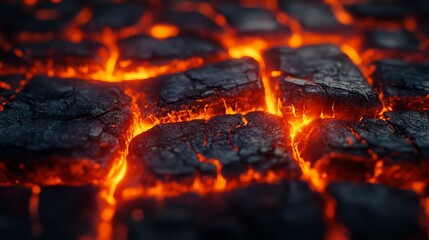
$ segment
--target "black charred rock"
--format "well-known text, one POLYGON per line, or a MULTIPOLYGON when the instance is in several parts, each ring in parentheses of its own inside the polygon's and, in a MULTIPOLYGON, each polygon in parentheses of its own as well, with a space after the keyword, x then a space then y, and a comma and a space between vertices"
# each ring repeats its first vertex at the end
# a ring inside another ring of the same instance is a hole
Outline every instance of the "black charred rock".
POLYGON ((414 192, 401 190, 380 185, 373 185, 365 183, 358 184, 342 183, 336 183, 328 186, 328 192, 333 196, 336 201, 336 219, 347 228, 350 234, 352 240, 359 239, 366 239, 370 240, 383 239, 401 240, 404 239, 427 239, 427 236, 419 221, 423 218, 424 211, 421 207, 417 196, 414 192))
POLYGON ((329 5, 327 5, 321 1, 299 1, 279 0, 279 5, 282 10, 292 17, 297 19, 301 24, 304 30, 305 31, 319 33, 344 33, 344 31, 349 30, 346 26, 339 23, 329 5))
POLYGON ((26 77, 24 75, 18 74, 12 74, 10 75, 4 75, 0 76, 0 106, 1 106, 5 105, 14 95, 18 93, 21 88, 22 88, 26 81, 25 82, 26 77))
POLYGON ((418 150, 419 158, 428 161, 429 159, 429 111, 408 111, 406 112, 389 112, 385 114, 388 122, 395 126, 402 134, 406 135, 409 140, 418 150))
POLYGON ((247 111, 264 106, 264 96, 259 67, 258 63, 254 60, 250 58, 241 58, 243 59, 229 60, 215 64, 205 66, 184 72, 131 83, 131 87, 143 96, 138 101, 142 115, 146 117, 145 121, 153 121, 153 117, 162 122, 167 122, 191 119, 194 117, 209 114, 225 114, 228 107, 230 107, 234 110, 247 111))
POLYGON ((326 116, 333 116, 335 113, 335 118, 352 119, 358 119, 363 116, 372 117, 381 109, 381 104, 376 93, 367 82, 360 71, 347 56, 336 47, 331 45, 313 45, 294 49, 286 47, 279 47, 268 50, 264 54, 264 59, 273 84, 279 86, 276 94, 282 105, 282 110, 284 114, 288 115, 292 112, 291 108, 294 107, 298 115, 304 114, 317 117, 322 113, 326 116), (278 74, 277 76, 272 74, 273 72, 278 74))
POLYGON ((346 11, 354 17, 359 19, 372 18, 379 21, 390 20, 396 21, 400 21, 404 19, 410 10, 404 2, 394 1, 390 1, 380 2, 373 1, 366 3, 357 3, 346 5, 345 6, 346 11))
POLYGON ((209 36, 213 37, 214 34, 221 33, 224 29, 211 19, 197 11, 184 11, 168 9, 163 11, 155 17, 154 24, 164 24, 176 26, 180 31, 180 33, 185 34, 209 36))
POLYGON ((83 41, 79 43, 74 43, 66 41, 48 41, 44 42, 30 42, 16 45, 14 51, 18 50, 24 54, 20 59, 13 52, 7 53, 3 56, 0 55, 0 59, 3 63, 5 71, 7 67, 18 68, 24 66, 28 67, 35 66, 39 72, 42 67, 46 68, 50 67, 55 70, 63 70, 69 67, 74 67, 75 71, 79 71, 79 67, 84 67, 90 69, 87 71, 93 71, 103 69, 106 60, 110 54, 108 49, 103 45, 97 42, 89 41, 83 41))
POLYGON ((32 239, 31 223, 29 213, 29 205, 31 193, 31 189, 21 186, 0 186, 0 233, 3 239, 32 239))
POLYGON ((247 166, 251 166, 255 171, 264 172, 268 170, 282 170, 294 177, 301 171, 292 157, 289 135, 289 125, 278 117, 262 112, 252 112, 245 115, 223 115, 214 117, 206 121, 198 120, 180 123, 160 124, 136 137, 132 141, 129 149, 128 162, 129 176, 137 177, 140 185, 150 183, 152 178, 165 179, 171 178, 192 177, 198 174, 216 174, 215 160, 219 162, 222 168, 222 175, 227 178, 237 177, 246 171, 247 166))
POLYGON ((188 194, 163 200, 161 204, 157 199, 141 199, 121 204, 114 220, 116 228, 115 239, 126 239, 135 240, 144 238, 164 240, 173 238, 181 240, 192 240, 205 239, 209 240, 222 239, 230 240, 235 239, 243 240, 248 239, 254 240, 265 239, 292 239, 315 240, 324 238, 324 225, 321 198, 315 193, 310 190, 306 183, 297 181, 268 184, 254 184, 250 186, 237 189, 224 193, 216 193, 199 196, 195 194, 188 194), (125 225, 127 229, 126 234, 120 234, 125 225), (144 218, 139 218, 139 213, 144 212, 144 218))
POLYGON ((119 42, 120 56, 118 61, 125 61, 130 60, 133 62, 128 67, 134 68, 141 65, 148 66, 168 64, 177 65, 173 63, 176 60, 188 60, 192 58, 199 58, 205 61, 215 60, 226 56, 226 51, 221 45, 213 41, 201 38, 189 36, 182 36, 172 37, 165 39, 158 39, 145 35, 140 35, 125 39, 119 42))
POLYGON ((314 167, 327 174, 329 179, 343 179, 361 181, 372 176, 375 164, 377 160, 383 160, 385 166, 390 166, 400 164, 409 163, 416 164, 419 159, 417 151, 413 145, 409 143, 406 137, 400 132, 385 121, 378 119, 368 119, 360 121, 337 120, 331 119, 320 119, 314 121, 299 134, 296 138, 297 147, 301 157, 306 161, 310 162, 314 167))
POLYGON ((260 36, 264 34, 268 34, 278 36, 287 36, 291 33, 289 28, 285 26, 278 22, 276 18, 272 13, 265 9, 261 8, 257 8, 243 7, 237 4, 222 4, 218 9, 219 12, 225 16, 228 23, 237 31, 239 35, 253 35, 260 36))
POLYGON ((99 211, 97 199, 99 189, 97 187, 89 186, 72 187, 68 186, 51 186, 42 188, 40 195, 38 211, 39 217, 39 222, 42 227, 42 233, 35 239, 55 239, 74 240, 84 236, 92 238, 97 238, 97 225, 99 218, 99 211))
POLYGON ((372 77, 375 87, 378 92, 383 94, 383 99, 388 105, 393 107, 393 109, 401 109, 399 110, 411 109, 418 110, 429 109, 429 64, 410 63, 399 60, 382 60, 374 63, 375 70, 371 77, 372 77))
POLYGON ((35 77, 25 86, 21 92, 8 102, 0 113, 0 144, 2 171, 10 182, 31 182, 42 183, 51 181, 69 183, 77 183, 96 182, 104 177, 110 165, 125 147, 125 141, 127 137, 127 130, 131 123, 132 115, 128 108, 130 100, 120 89, 112 84, 93 82, 92 83, 77 79, 64 79, 41 77, 35 77))
POLYGON ((365 49, 375 49, 388 50, 411 51, 417 51, 419 48, 419 40, 411 32, 404 30, 393 30, 377 29, 367 31, 365 35, 364 46, 365 49))
POLYGON ((142 17, 146 13, 148 9, 148 5, 143 3, 129 3, 125 4, 109 3, 105 3, 101 4, 96 4, 94 8, 94 12, 93 16, 89 22, 84 26, 84 29, 89 32, 100 32, 107 28, 114 30, 118 30, 123 29, 127 27, 132 27, 137 26, 139 22, 142 17))

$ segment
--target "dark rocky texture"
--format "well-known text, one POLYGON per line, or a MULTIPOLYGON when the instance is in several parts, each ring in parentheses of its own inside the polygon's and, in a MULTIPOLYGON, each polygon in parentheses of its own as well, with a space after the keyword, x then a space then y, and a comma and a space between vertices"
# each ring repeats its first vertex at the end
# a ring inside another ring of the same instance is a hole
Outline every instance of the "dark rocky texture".
POLYGON ((107 83, 91 83, 76 79, 64 79, 41 77, 35 77, 25 86, 23 90, 4 106, 4 110, 0 112, 0 149, 2 153, 0 159, 2 165, 1 172, 7 176, 8 181, 15 182, 34 182, 38 183, 51 182, 77 183, 88 182, 95 182, 103 178, 112 162, 124 148, 128 128, 131 122, 132 117, 128 107, 130 100, 119 88, 107 83))
POLYGON ((125 4, 107 3, 100 4, 96 4, 94 8, 94 13, 91 19, 84 27, 85 30, 91 32, 98 32, 102 31, 107 28, 111 29, 115 31, 123 29, 127 27, 134 27, 138 25, 139 21, 146 12, 148 6, 143 3, 129 3, 125 4))
POLYGON ((296 138, 297 147, 303 159, 322 171, 328 173, 328 178, 339 179, 362 180, 372 176, 375 162, 381 159, 384 161, 386 166, 401 163, 413 162, 418 159, 416 150, 407 140, 405 136, 400 133, 386 122, 379 119, 370 119, 361 121, 357 121, 326 119, 320 119, 314 121, 299 134, 296 138))
POLYGON ((278 117, 261 112, 254 112, 244 115, 223 115, 214 117, 209 120, 196 120, 188 122, 158 125, 133 139, 130 145, 128 159, 129 176, 137 177, 140 184, 150 183, 152 178, 171 179, 192 176, 199 174, 216 174, 215 160, 219 162, 222 168, 222 175, 226 178, 236 178, 241 174, 245 172, 248 166, 256 171, 263 172, 271 169, 284 171, 291 175, 297 175, 300 171, 298 166, 292 158, 289 135, 289 125, 278 117))
POLYGON ((352 240, 357 239, 366 239, 370 240, 385 239, 399 240, 406 239, 428 239, 425 231, 420 225, 424 212, 420 205, 418 197, 414 192, 408 191, 404 191, 380 185, 374 185, 363 183, 359 184, 337 183, 329 186, 328 191, 336 201, 336 219, 347 228, 350 234, 352 240))
POLYGON ((372 117, 382 108, 377 94, 366 81, 359 69, 352 62, 349 58, 336 47, 331 45, 311 45, 295 49, 284 47, 279 47, 268 50, 264 53, 264 59, 266 63, 268 74, 274 71, 279 72, 279 76, 270 77, 273 85, 278 85, 278 89, 275 93, 282 105, 282 110, 284 114, 289 115, 292 113, 291 106, 293 105, 297 115, 305 114, 312 117, 318 117, 322 113, 326 116, 335 116, 336 118, 353 119, 358 119, 363 116, 372 117))
POLYGON ((260 239, 294 239, 313 240, 323 239, 324 232, 323 211, 320 197, 309 189, 306 183, 297 181, 268 184, 256 184, 234 190, 230 192, 209 194, 204 196, 189 194, 163 200, 161 204, 157 199, 142 199, 122 204, 115 217, 115 239, 157 239, 161 240, 174 238, 191 240, 204 239, 210 240, 221 239, 249 239, 253 240, 260 239), (140 211, 144 212, 144 218, 139 218, 140 211), (123 234, 126 228, 128 234, 123 234))
POLYGON ((168 9, 163 11, 155 17, 154 24, 164 24, 176 26, 180 31, 180 33, 185 34, 200 35, 213 37, 218 33, 220 33, 224 30, 216 22, 197 11, 184 11, 168 9))
POLYGON ((150 79, 143 81, 130 83, 132 88, 142 96, 137 100, 141 110, 142 116, 146 117, 145 121, 154 121, 154 118, 162 122, 167 122, 191 119, 200 116, 211 116, 215 114, 222 114, 226 112, 226 107, 230 107, 236 111, 247 111, 257 108, 263 107, 265 103, 259 67, 258 63, 254 60, 250 58, 241 58, 243 59, 229 60, 215 64, 205 66, 184 72, 150 79))
POLYGON ((419 40, 411 32, 404 30, 393 30, 377 29, 373 29, 375 30, 370 30, 366 32, 364 42, 364 49, 373 49, 405 51, 417 51, 419 48, 419 40))
POLYGON ((170 65, 169 67, 173 68, 178 64, 174 61, 187 60, 198 58, 206 62, 214 61, 220 58, 225 58, 226 52, 224 48, 217 43, 206 39, 189 36, 182 36, 172 37, 165 39, 158 39, 145 35, 140 35, 125 39, 119 42, 119 46, 120 52, 119 61, 123 61, 132 60, 131 64, 125 67, 126 68, 134 69, 139 66, 143 66, 170 65))
POLYGON ((390 112, 385 114, 387 121, 396 127, 400 132, 406 136, 413 145, 417 148, 418 152, 418 159, 429 160, 429 111, 407 111, 405 112, 390 112))
POLYGON ((72 67, 78 73, 83 66, 87 69, 86 72, 92 72, 103 69, 106 61, 109 57, 110 54, 108 49, 100 43, 91 41, 83 41, 79 43, 74 43, 66 41, 48 41, 44 42, 32 42, 17 44, 14 50, 0 56, 0 61, 4 63, 2 69, 6 70, 9 68, 29 67, 34 66, 36 72, 46 72, 49 70, 53 70, 59 72, 65 71, 68 67, 72 67), (18 49, 23 55, 20 59, 13 53, 18 49))
POLYGON ((296 18, 301 24, 304 30, 305 31, 319 33, 338 33, 342 31, 343 35, 348 28, 344 25, 338 22, 332 10, 329 5, 327 5, 321 1, 308 1, 296 0, 292 1, 286 0, 280 0, 279 5, 282 10, 292 17, 296 18))
POLYGON ((429 64, 410 63, 398 60, 382 60, 374 63, 375 70, 371 77, 374 83, 374 86, 379 93, 383 94, 383 100, 387 106, 390 106, 394 109, 403 109, 401 110, 409 109, 420 110, 429 109, 429 64))
POLYGON ((373 1, 366 3, 357 3, 346 5, 345 8, 349 14, 350 14, 355 18, 359 19, 372 18, 378 21, 393 20, 399 21, 405 18, 409 11, 404 0, 403 4, 398 1, 389 1, 381 2, 373 1))
POLYGON ((242 7, 237 4, 222 4, 218 9, 219 12, 226 17, 227 21, 232 27, 238 31, 238 35, 253 36, 257 36, 261 37, 265 35, 275 36, 277 37, 290 35, 290 29, 287 27, 279 23, 274 15, 266 9, 258 8, 242 7))

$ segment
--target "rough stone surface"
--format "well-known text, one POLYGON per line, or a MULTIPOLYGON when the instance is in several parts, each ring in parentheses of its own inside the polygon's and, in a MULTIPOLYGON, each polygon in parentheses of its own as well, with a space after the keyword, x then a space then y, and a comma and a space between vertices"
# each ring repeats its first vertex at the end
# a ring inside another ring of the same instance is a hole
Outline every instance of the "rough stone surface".
POLYGON ((257 184, 224 193, 215 193, 202 196, 188 194, 177 197, 165 199, 162 205, 155 199, 136 200, 120 207, 114 221, 117 230, 115 239, 122 239, 127 238, 131 240, 145 238, 162 240, 170 238, 195 240, 200 239, 238 239, 242 240, 247 239, 255 240, 260 239, 293 239, 314 240, 323 239, 324 231, 323 211, 320 197, 309 189, 306 183, 297 181, 268 184, 257 184), (139 211, 144 211, 144 218, 134 220, 131 216, 139 211), (124 229, 125 225, 128 234, 121 234, 120 229, 124 229))
POLYGON ((407 136, 410 142, 417 148, 418 152, 418 158, 427 161, 429 160, 429 111, 407 111, 403 112, 390 112, 385 114, 387 121, 393 125, 402 133, 407 136))
POLYGON ((141 64, 152 65, 168 64, 175 60, 187 60, 193 58, 200 58, 201 60, 208 61, 217 59, 226 54, 225 49, 217 43, 213 41, 201 38, 189 36, 178 36, 160 40, 146 35, 140 35, 125 39, 119 42, 120 55, 119 60, 122 61, 132 60, 131 68, 141 64))
POLYGON ((84 30, 91 32, 99 32, 106 28, 109 28, 113 30, 118 30, 123 29, 127 27, 131 27, 136 26, 141 18, 146 12, 147 8, 146 4, 138 3, 117 4, 115 3, 102 3, 104 4, 99 4, 94 7, 95 11, 90 21, 85 25, 84 30))
POLYGON ((295 18, 300 22, 303 27, 305 31, 320 33, 332 33, 344 31, 348 28, 347 27, 338 22, 331 8, 327 5, 321 1, 298 1, 280 0, 279 3, 280 8, 289 15, 295 18))
POLYGON ((408 191, 404 191, 380 185, 374 185, 363 183, 359 184, 341 183, 337 183, 329 186, 328 191, 334 198, 336 202, 336 219, 347 228, 351 236, 351 239, 366 239, 370 240, 383 239, 391 239, 395 240, 408 239, 428 239, 424 229, 420 226, 420 221, 423 217, 424 211, 420 206, 418 197, 414 192, 408 191))
POLYGON ((335 113, 335 118, 354 119, 358 119, 363 116, 372 117, 380 110, 381 106, 378 96, 366 81, 359 69, 352 62, 349 58, 336 47, 331 45, 311 45, 295 49, 284 47, 279 47, 268 50, 264 54, 264 59, 266 63, 268 74, 275 72, 280 72, 279 76, 271 77, 272 83, 279 86, 276 94, 282 105, 282 110, 284 114, 291 114, 292 104, 299 115, 304 114, 317 117, 322 113, 326 116, 333 116, 335 113))
POLYGON ((228 60, 220 63, 208 65, 199 68, 176 74, 158 77, 135 83, 131 83, 132 88, 139 93, 141 93, 141 97, 138 101, 143 116, 149 117, 148 121, 151 121, 150 117, 155 117, 161 122, 191 119, 198 116, 218 114, 222 114, 226 112, 226 107, 230 107, 234 110, 247 111, 264 106, 264 100, 263 91, 259 67, 256 61, 250 58, 244 58, 235 60, 228 60))
POLYGON ((119 88, 113 85, 104 83, 91 83, 76 79, 64 79, 41 77, 35 77, 25 86, 23 90, 4 106, 4 110, 0 112, 0 144, 2 171, 11 182, 44 182, 49 181, 69 183, 76 183, 98 180, 106 175, 106 170, 112 161, 124 147, 127 131, 132 117, 128 107, 130 100, 119 88))
POLYGON ((417 51, 419 48, 419 40, 411 32, 404 30, 393 30, 377 29, 367 31, 365 35, 364 46, 365 49, 375 49, 392 50, 413 51, 417 51))
POLYGON ((371 17, 377 20, 395 20, 399 21, 405 18, 409 10, 404 4, 397 1, 392 1, 380 2, 372 1, 374 2, 362 3, 358 3, 350 4, 345 6, 346 11, 354 17, 359 19, 363 19, 371 17))
POLYGON ((280 169, 288 172, 292 175, 297 175, 300 171, 297 165, 292 158, 289 135, 289 125, 278 117, 261 112, 253 112, 245 115, 223 115, 214 117, 209 120, 196 120, 188 122, 158 125, 133 139, 130 146, 128 159, 131 176, 136 176, 143 184, 150 182, 151 178, 172 179, 184 176, 194 176, 199 173, 204 174, 216 174, 216 167, 213 161, 218 161, 222 167, 222 174, 227 178, 237 177, 246 171, 247 166, 251 166, 254 170, 262 172, 272 169, 280 169))
POLYGON ((383 60, 374 62, 375 70, 371 77, 373 78, 374 86, 379 93, 383 94, 383 100, 394 109, 413 109, 418 110, 429 109, 429 64, 424 64, 410 63, 398 60, 383 60))
POLYGON ((285 36, 290 35, 290 29, 277 21, 275 16, 267 10, 260 8, 241 7, 237 4, 222 4, 219 8, 219 12, 225 16, 228 22, 232 27, 238 31, 238 34, 247 35, 253 35, 260 36, 264 34, 269 34, 279 36, 285 36))

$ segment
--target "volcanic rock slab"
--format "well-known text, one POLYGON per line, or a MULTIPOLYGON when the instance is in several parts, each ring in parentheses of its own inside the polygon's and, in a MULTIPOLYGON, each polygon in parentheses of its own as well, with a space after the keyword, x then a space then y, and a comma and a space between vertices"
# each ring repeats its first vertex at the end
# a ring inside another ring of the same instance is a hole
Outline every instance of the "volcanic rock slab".
POLYGON ((209 62, 221 58, 225 58, 226 52, 224 48, 217 43, 206 39, 189 36, 178 36, 165 39, 157 39, 147 35, 140 35, 125 39, 118 43, 120 51, 119 62, 120 69, 134 69, 140 66, 167 66, 172 69, 179 68, 184 61, 192 60, 194 62, 189 64, 201 65, 203 61, 209 62), (121 66, 124 61, 131 62, 125 66, 121 66))
POLYGON ((242 7, 237 4, 222 4, 218 9, 219 12, 226 17, 227 22, 236 30, 238 31, 238 35, 243 35, 247 36, 251 35, 262 36, 265 34, 273 35, 278 37, 281 36, 286 36, 290 35, 290 29, 277 21, 275 16, 266 9, 258 8, 242 7))
POLYGON ((394 20, 399 21, 405 18, 409 10, 404 4, 398 1, 384 1, 386 2, 378 1, 371 1, 373 2, 361 3, 357 3, 345 5, 345 10, 355 18, 361 19, 370 18, 376 19, 378 21, 390 20, 394 20))
POLYGON ((131 99, 123 93, 120 88, 108 83, 92 83, 77 79, 67 79, 49 78, 41 76, 31 79, 19 94, 18 94, 6 104, 0 114, 0 152, 1 172, 6 176, 7 182, 64 183, 94 183, 103 178, 112 162, 124 148, 128 129, 131 123, 132 115, 128 108, 131 99))
POLYGON ((38 205, 31 205, 32 191, 28 188, 20 186, 10 186, 8 187, 0 187, 1 204, 0 227, 0 232, 2 235, 2 239, 57 239, 74 240, 80 237, 96 237, 96 226, 98 215, 97 199, 98 189, 90 186, 74 187, 59 186, 43 187, 38 197, 38 205), (37 220, 33 214, 37 211, 38 215, 37 220))
POLYGON ((387 121, 396 127, 401 133, 405 135, 408 139, 418 150, 419 154, 419 158, 428 161, 429 159, 429 111, 406 111, 402 112, 389 112, 385 114, 387 121))
POLYGON ((150 184, 153 178, 158 179, 179 179, 183 177, 192 177, 198 174, 216 174, 217 166, 222 168, 221 173, 226 178, 236 178, 250 167, 258 172, 264 172, 268 170, 278 170, 283 171, 292 176, 298 175, 300 171, 292 156, 289 135, 289 125, 278 117, 262 112, 252 112, 245 115, 220 115, 207 120, 196 120, 188 122, 165 124, 158 125, 134 138, 131 143, 129 149, 128 162, 129 176, 138 178, 138 184, 150 184))
POLYGON ((394 109, 403 109, 401 110, 410 109, 419 110, 429 109, 429 64, 410 63, 399 60, 383 60, 374 62, 375 70, 371 77, 372 77, 375 89, 383 95, 383 101, 385 101, 387 106, 390 106, 394 109))
POLYGON ((161 204, 158 199, 142 199, 121 203, 114 220, 115 224, 115 239, 151 239, 166 240, 171 238, 192 240, 205 239, 209 240, 222 239, 256 240, 263 239, 287 239, 320 240, 324 238, 324 225, 321 198, 315 193, 310 190, 306 183, 298 181, 284 182, 269 184, 257 184, 237 189, 224 193, 216 193, 199 196, 195 194, 188 194, 177 197, 164 199, 161 204))
POLYGON ((336 47, 331 45, 311 45, 294 49, 286 47, 279 47, 267 50, 263 55, 266 63, 268 74, 271 74, 271 80, 273 84, 278 86, 278 90, 274 93, 281 103, 281 109, 285 115, 300 115, 305 114, 312 117, 319 117, 322 112, 326 116, 335 116, 336 118, 351 119, 358 119, 363 116, 372 117, 381 109, 381 104, 376 93, 366 81, 359 69, 352 62, 349 58, 336 47))
POLYGON ((80 70, 78 69, 83 67, 87 69, 86 72, 93 72, 104 68, 105 60, 109 58, 110 54, 108 49, 103 45, 97 42, 89 41, 83 41, 79 43, 74 43, 66 41, 48 41, 44 42, 33 42, 17 44, 14 51, 20 51, 23 56, 19 59, 13 51, 2 56, 0 54, 0 61, 4 63, 0 69, 6 70, 10 68, 29 67, 34 66, 39 73, 44 70, 40 70, 46 68, 44 71, 52 70, 59 72, 63 71, 72 66, 75 72, 80 70))
POLYGON ((125 4, 109 3, 103 3, 101 4, 96 4, 94 8, 95 10, 92 17, 88 23, 84 27, 85 30, 89 32, 100 32, 107 28, 114 30, 120 30, 129 27, 133 27, 137 25, 142 17, 147 11, 147 5, 142 3, 129 3, 125 4))
POLYGON ((258 62, 250 58, 241 58, 243 59, 228 60, 220 63, 208 65, 195 69, 184 72, 171 75, 157 77, 143 81, 131 82, 130 87, 140 95, 138 102, 142 116, 148 118, 144 121, 154 122, 156 121, 165 122, 176 122, 203 116, 205 115, 210 116, 217 114, 224 114, 230 108, 235 111, 248 111, 259 108, 264 107, 264 95, 258 62))
POLYGON ((319 33, 326 33, 339 32, 343 31, 347 29, 347 27, 338 22, 332 10, 329 6, 322 2, 307 0, 302 1, 302 0, 297 1, 297 0, 292 1, 286 0, 280 0, 279 5, 282 10, 292 17, 297 19, 301 24, 304 30, 305 31, 319 33))
POLYGON ((411 32, 404 30, 393 30, 377 29, 367 31, 365 35, 364 46, 365 49, 375 49, 405 51, 417 51, 419 48, 419 40, 411 32))
POLYGON ((380 185, 374 185, 363 183, 354 185, 349 183, 338 183, 328 186, 328 192, 333 196, 336 201, 336 219, 347 228, 351 236, 351 240, 358 239, 366 239, 370 240, 383 239, 401 240, 404 239, 428 239, 425 231, 420 224, 420 220, 423 219, 424 210, 421 208, 418 197, 414 192, 408 191, 404 191, 380 185))
POLYGON ((379 180, 386 183, 399 185, 406 184, 407 179, 428 182, 426 166, 429 158, 429 139, 429 111, 416 112, 410 111, 408 112, 389 112, 385 114, 386 121, 379 119, 365 119, 358 121, 327 119, 319 119, 312 122, 298 134, 295 141, 301 157, 306 161, 310 162, 314 167, 327 174, 328 179, 364 180, 373 175, 375 161, 382 160, 384 169, 379 180))
POLYGON ((203 36, 212 36, 223 31, 222 27, 215 22, 211 19, 197 11, 183 11, 170 9, 166 9, 156 16, 154 20, 154 24, 167 25, 172 25, 178 28, 182 34, 187 34, 203 36))

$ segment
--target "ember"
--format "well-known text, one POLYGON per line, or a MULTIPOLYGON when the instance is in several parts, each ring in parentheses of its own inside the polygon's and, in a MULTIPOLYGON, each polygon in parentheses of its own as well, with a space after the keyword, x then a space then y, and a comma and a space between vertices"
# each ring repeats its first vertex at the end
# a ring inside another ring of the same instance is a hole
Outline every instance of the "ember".
POLYGON ((429 4, 424 0, 349 0, 266 0, 262 1, 178 0, 5 0, 0 5, 0 239, 74 239, 78 240, 143 239, 396 239, 429 239, 429 4))

